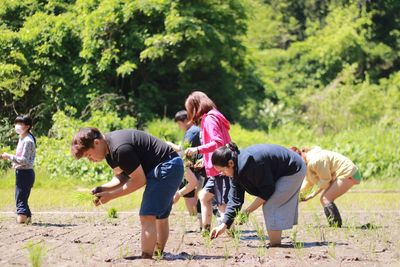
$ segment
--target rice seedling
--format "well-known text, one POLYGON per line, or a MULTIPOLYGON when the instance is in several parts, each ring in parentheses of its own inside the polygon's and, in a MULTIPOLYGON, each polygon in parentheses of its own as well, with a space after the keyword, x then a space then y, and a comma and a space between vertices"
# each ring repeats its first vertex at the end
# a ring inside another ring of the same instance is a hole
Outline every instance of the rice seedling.
POLYGON ((225 243, 224 245, 224 259, 225 261, 229 259, 230 255, 230 253, 229 249, 225 243))
POLYGON ((256 254, 258 257, 262 257, 266 255, 265 254, 266 250, 264 245, 260 245, 262 246, 257 247, 256 254))
POLYGON ((81 204, 93 205, 94 202, 96 198, 97 197, 88 192, 76 192, 75 194, 75 198, 78 203, 81 204))
POLYGON ((246 212, 239 211, 236 217, 236 221, 238 225, 242 225, 248 222, 249 220, 249 214, 245 213, 246 212))
POLYGON ((78 248, 80 253, 83 257, 82 258, 82 263, 84 263, 84 259, 87 258, 86 252, 85 249, 82 244, 79 244, 78 248))
POLYGON ((296 249, 300 249, 304 248, 304 243, 302 242, 298 242, 297 240, 297 236, 298 232, 297 228, 294 228, 293 230, 291 240, 292 238, 294 248, 296 249))
POLYGON ((117 211, 115 208, 112 207, 108 209, 107 214, 108 218, 112 219, 114 218, 118 218, 117 211))
POLYGON ((239 249, 241 233, 241 231, 238 226, 239 225, 236 225, 227 231, 228 235, 233 238, 234 248, 235 246, 236 252, 239 249))
POLYGON ((256 231, 258 237, 261 242, 264 243, 266 239, 266 238, 263 227, 261 226, 260 225, 256 219, 254 218, 253 217, 252 222, 253 226, 256 231))
POLYGON ((326 241, 325 229, 324 228, 321 224, 321 222, 320 218, 317 213, 315 213, 313 214, 314 220, 317 226, 316 227, 314 233, 315 237, 320 240, 320 242, 324 244, 326 241))
POLYGON ((206 230, 205 229, 202 233, 203 240, 205 245, 207 249, 207 250, 211 248, 212 242, 212 240, 210 236, 210 231, 206 230))
POLYGON ((328 254, 334 259, 336 259, 336 243, 334 242, 328 242, 328 254))
POLYGON ((162 260, 163 256, 163 252, 158 248, 157 248, 154 253, 155 259, 155 260, 159 262, 160 261, 162 260))
POLYGON ((129 248, 128 244, 124 244, 126 245, 121 245, 119 248, 119 255, 121 259, 126 258, 128 256, 129 252, 129 248))
POLYGON ((31 241, 28 241, 25 247, 28 251, 29 255, 29 259, 33 267, 39 267, 41 266, 43 262, 43 258, 44 258, 46 253, 46 249, 45 245, 41 242, 35 243, 31 241))
POLYGON ((183 234, 182 233, 181 238, 176 249, 175 250, 176 252, 179 251, 184 241, 185 233, 184 231, 183 234))

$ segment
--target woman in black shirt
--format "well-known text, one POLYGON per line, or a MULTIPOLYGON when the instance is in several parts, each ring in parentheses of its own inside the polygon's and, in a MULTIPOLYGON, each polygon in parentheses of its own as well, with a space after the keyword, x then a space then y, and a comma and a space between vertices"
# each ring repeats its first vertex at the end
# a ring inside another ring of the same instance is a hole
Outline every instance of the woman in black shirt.
POLYGON ((97 128, 83 128, 73 137, 71 152, 78 159, 84 156, 94 163, 105 159, 114 172, 115 177, 109 182, 93 189, 92 193, 97 196, 96 205, 104 204, 113 199, 133 192, 146 185, 144 192, 139 215, 142 229, 142 258, 151 258, 157 245, 157 251, 163 251, 169 235, 169 227, 168 218, 171 210, 173 197, 182 180, 184 171, 182 160, 174 150, 164 142, 144 132, 136 130, 121 130, 108 133, 103 136, 97 128))

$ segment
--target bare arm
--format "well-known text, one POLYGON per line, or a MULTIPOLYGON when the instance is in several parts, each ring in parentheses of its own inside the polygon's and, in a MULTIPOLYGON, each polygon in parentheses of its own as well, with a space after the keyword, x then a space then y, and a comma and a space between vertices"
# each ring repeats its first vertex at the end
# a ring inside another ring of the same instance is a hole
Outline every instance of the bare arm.
POLYGON ((321 192, 325 190, 324 188, 318 188, 318 190, 311 193, 305 197, 302 201, 307 201, 313 198, 321 192))
POLYGON ((91 192, 94 194, 101 192, 105 192, 112 191, 124 185, 130 178, 129 176, 122 172, 123 173, 117 174, 115 174, 113 178, 108 182, 100 186, 98 186, 92 189, 91 192))
POLYGON ((252 212, 257 209, 266 202, 264 199, 257 197, 256 197, 254 201, 245 209, 245 214, 249 215, 252 212))
POLYGON ((96 205, 104 204, 111 200, 131 193, 139 189, 145 185, 146 183, 146 178, 143 169, 141 165, 138 165, 140 166, 129 175, 129 179, 121 186, 119 186, 114 190, 107 192, 102 192, 95 194, 98 198, 96 201, 96 205))
POLYGON ((179 190, 179 194, 182 195, 184 195, 190 192, 195 189, 198 184, 198 183, 197 179, 195 175, 190 169, 191 168, 186 168, 184 178, 187 180, 188 184, 187 184, 182 188, 179 190))
POLYGON ((181 196, 185 195, 195 189, 198 184, 198 183, 197 179, 195 175, 190 169, 191 168, 185 168, 185 174, 184 178, 186 179, 188 183, 182 188, 178 190, 174 196, 173 200, 173 204, 174 203, 178 202, 181 196))

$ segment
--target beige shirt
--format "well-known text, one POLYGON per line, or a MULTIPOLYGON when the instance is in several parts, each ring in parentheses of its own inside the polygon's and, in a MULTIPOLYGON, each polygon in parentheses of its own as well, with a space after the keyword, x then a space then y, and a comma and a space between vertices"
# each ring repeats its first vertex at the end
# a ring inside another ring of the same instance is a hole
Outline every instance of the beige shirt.
POLYGON ((316 147, 306 153, 307 171, 306 177, 303 183, 302 190, 308 189, 314 185, 318 185, 319 188, 324 189, 328 188, 331 181, 338 179, 343 179, 351 177, 356 173, 357 169, 356 165, 352 161, 346 157, 338 153, 332 151, 324 150, 319 147, 316 147))

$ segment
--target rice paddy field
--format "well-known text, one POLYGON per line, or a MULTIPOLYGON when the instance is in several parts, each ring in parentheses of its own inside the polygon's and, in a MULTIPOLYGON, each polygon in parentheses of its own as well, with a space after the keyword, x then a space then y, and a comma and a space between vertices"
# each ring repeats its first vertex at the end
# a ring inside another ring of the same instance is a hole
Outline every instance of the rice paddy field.
MULTIPOLYGON (((305 266, 309 265, 328 266, 400 266, 400 193, 397 181, 370 180, 357 186, 336 201, 344 222, 342 228, 329 228, 318 199, 300 204, 299 224, 291 230, 283 232, 283 246, 278 248, 269 248, 261 209, 251 214, 248 221, 241 225, 235 225, 235 231, 233 236, 224 235, 214 240, 201 236, 196 217, 190 217, 185 210, 183 200, 174 206, 170 219, 170 236, 164 255, 150 260, 140 260, 140 225, 138 213, 141 199, 141 192, 137 192, 97 208, 92 205, 89 190, 93 185, 79 184, 75 182, 46 180, 38 181, 32 191, 30 205, 33 212, 32 225, 17 225, 15 222, 12 175, 1 178, 0 195, 0 266, 9 266, 153 266, 305 266)), ((247 196, 245 205, 252 200, 252 196, 247 196)))

